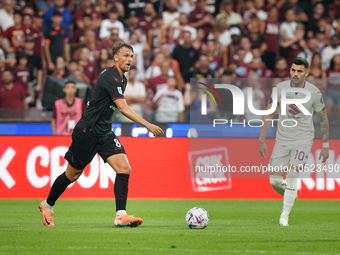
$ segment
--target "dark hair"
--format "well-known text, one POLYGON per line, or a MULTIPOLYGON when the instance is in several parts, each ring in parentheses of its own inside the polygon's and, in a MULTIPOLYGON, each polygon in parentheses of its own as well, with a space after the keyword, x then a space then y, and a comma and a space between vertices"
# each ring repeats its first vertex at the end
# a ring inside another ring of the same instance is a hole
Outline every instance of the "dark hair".
POLYGON ((330 69, 334 69, 334 65, 335 65, 334 61, 335 57, 340 55, 340 54, 337 54, 331 59, 330 64, 330 69))
POLYGON ((308 61, 306 59, 299 57, 298 57, 294 59, 292 63, 292 64, 299 65, 304 65, 305 69, 308 69, 309 67, 308 61))
POLYGON ((156 21, 158 19, 163 19, 162 13, 157 13, 155 17, 156 21))
POLYGON ((131 66, 129 70, 131 71, 132 70, 136 70, 137 72, 137 70, 136 66, 131 66))
POLYGON ((14 15, 20 15, 22 18, 22 15, 20 11, 15 10, 13 14, 14 15))
MULTIPOLYGON (((319 56, 321 60, 321 54, 317 52, 313 54, 311 60, 311 66, 313 62, 313 59, 317 56, 319 56)), ((319 68, 321 68, 321 63, 322 63, 320 60, 320 64, 319 68)))
POLYGON ((107 52, 108 58, 107 60, 111 59, 110 58, 110 54, 109 49, 108 49, 104 47, 102 47, 99 52, 99 57, 97 61, 96 60, 97 64, 96 67, 97 73, 100 73, 102 70, 101 66, 102 62, 102 61, 101 57, 100 59, 101 51, 104 50, 107 52))
POLYGON ((90 14, 85 13, 82 17, 83 18, 88 18, 92 19, 90 14))
POLYGON ((322 2, 323 1, 318 1, 313 4, 313 8, 317 6, 318 4, 322 4, 323 6, 324 8, 324 6, 322 2))
POLYGON ((71 83, 75 85, 76 87, 76 83, 75 82, 70 80, 66 80, 65 85, 64 83, 64 87, 65 89, 66 85, 71 83))
POLYGON ((119 13, 119 10, 114 6, 107 12, 110 13, 119 13))
POLYGON ((32 20, 33 16, 30 14, 26 13, 25 12, 22 16, 23 19, 25 16, 29 16, 32 20))
POLYGON ((62 13, 58 11, 54 11, 52 16, 54 17, 57 16, 62 17, 62 13))
POLYGON ((121 42, 119 42, 115 44, 112 48, 112 55, 115 56, 120 50, 120 49, 125 47, 129 49, 133 52, 134 52, 133 49, 133 48, 130 44, 123 41, 121 42))

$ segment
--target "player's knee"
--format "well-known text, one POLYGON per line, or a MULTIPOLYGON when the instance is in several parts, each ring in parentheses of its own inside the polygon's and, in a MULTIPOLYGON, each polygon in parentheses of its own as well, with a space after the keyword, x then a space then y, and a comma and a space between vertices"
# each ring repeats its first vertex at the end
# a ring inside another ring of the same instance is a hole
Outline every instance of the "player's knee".
POLYGON ((128 164, 127 166, 122 167, 116 171, 118 172, 116 173, 126 174, 130 174, 131 172, 131 168, 128 164))
POLYGON ((270 176, 270 183, 273 188, 280 186, 282 183, 282 181, 283 177, 279 176, 270 176))
POLYGON ((69 180, 73 182, 77 181, 83 172, 83 170, 80 170, 73 172, 70 177, 67 178, 71 179, 69 180))

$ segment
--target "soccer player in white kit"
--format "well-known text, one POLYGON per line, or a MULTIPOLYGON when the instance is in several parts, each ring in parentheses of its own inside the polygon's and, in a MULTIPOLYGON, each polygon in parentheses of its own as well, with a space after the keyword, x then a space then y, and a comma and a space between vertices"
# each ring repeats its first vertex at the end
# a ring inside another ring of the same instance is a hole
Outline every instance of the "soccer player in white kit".
MULTIPOLYGON (((305 80, 308 73, 308 62, 302 58, 295 58, 290 69, 291 79, 277 84, 277 101, 280 108, 282 89, 297 88, 303 88, 309 91, 311 95, 310 101, 302 104, 311 115, 306 115, 294 104, 286 105, 286 115, 281 115, 280 111, 275 145, 271 157, 268 169, 270 170, 270 183, 276 192, 284 196, 283 205, 279 222, 280 226, 288 226, 288 218, 296 198, 299 172, 303 170, 312 146, 314 136, 313 113, 315 110, 320 120, 320 125, 323 143, 323 147, 320 153, 319 161, 321 159, 322 163, 326 161, 329 155, 329 126, 325 106, 321 92, 318 88, 305 80), (286 183, 282 180, 286 173, 286 183), (284 120, 284 127, 282 124, 284 120)), ((271 119, 273 119, 274 113, 264 116, 264 124, 261 129, 259 140, 259 150, 262 157, 266 157, 267 153, 267 148, 265 143, 265 139, 269 128, 272 123, 271 119)), ((306 97, 305 93, 291 92, 286 92, 286 98, 293 99, 300 99, 306 97)), ((272 108, 272 102, 269 102, 268 109, 272 108)))

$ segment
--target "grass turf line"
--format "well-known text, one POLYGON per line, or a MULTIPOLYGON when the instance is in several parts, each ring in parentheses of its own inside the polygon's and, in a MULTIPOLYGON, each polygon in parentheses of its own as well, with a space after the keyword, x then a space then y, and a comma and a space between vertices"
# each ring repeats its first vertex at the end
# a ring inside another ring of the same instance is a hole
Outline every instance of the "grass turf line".
POLYGON ((291 214, 289 227, 279 227, 278 222, 283 201, 248 200, 128 200, 128 212, 144 219, 143 225, 136 228, 115 228, 113 224, 115 207, 114 200, 66 200, 62 199, 57 202, 54 210, 55 214, 54 219, 56 227, 50 228, 43 226, 40 212, 38 208, 39 200, 0 200, 0 254, 132 254, 268 254, 298 254, 302 255, 317 254, 335 254, 340 253, 340 205, 339 201, 306 201, 298 200, 291 214), (210 222, 207 228, 203 230, 190 230, 185 223, 185 214, 193 206, 199 206, 205 208, 210 216, 210 222))

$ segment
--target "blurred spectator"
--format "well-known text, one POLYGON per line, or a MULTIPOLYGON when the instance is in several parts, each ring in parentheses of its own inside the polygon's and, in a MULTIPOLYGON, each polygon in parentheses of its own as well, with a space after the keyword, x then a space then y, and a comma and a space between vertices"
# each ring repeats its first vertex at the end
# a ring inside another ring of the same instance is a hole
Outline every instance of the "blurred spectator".
POLYGON ((125 19, 129 18, 130 16, 134 16, 139 17, 143 14, 143 10, 147 2, 149 2, 149 0, 125 0, 123 1, 125 12, 125 19))
POLYGON ((321 53, 323 49, 327 46, 326 41, 325 32, 323 28, 318 28, 316 32, 316 33, 315 37, 317 41, 316 42, 317 47, 316 51, 320 53, 321 53))
POLYGON ((340 110, 340 55, 336 54, 332 59, 330 65, 330 67, 326 70, 326 74, 328 78, 328 86, 325 95, 325 99, 327 114, 331 114, 334 107, 339 114, 340 110))
POLYGON ((92 20, 91 27, 91 29, 96 29, 100 27, 101 26, 102 18, 100 13, 93 8, 91 6, 91 0, 81 0, 81 7, 77 9, 74 13, 74 20, 76 24, 77 28, 84 29, 84 25, 82 19, 82 18, 85 13, 90 15, 92 20))
POLYGON ((254 0, 254 9, 255 9, 254 13, 258 18, 260 21, 264 21, 268 18, 268 14, 264 10, 265 5, 264 0, 254 0))
POLYGON ((29 85, 30 78, 30 74, 29 69, 27 66, 28 62, 28 58, 26 54, 24 53, 19 53, 17 56, 17 63, 12 69, 12 71, 14 79, 14 83, 20 84, 23 87, 26 94, 26 102, 29 103, 34 103, 35 99, 35 98, 31 89, 29 85))
POLYGON ((97 80, 100 74, 107 66, 107 62, 110 56, 110 52, 108 48, 101 48, 99 53, 99 57, 97 61, 96 62, 96 80, 97 80))
POLYGON ((318 29, 318 28, 317 24, 320 19, 323 18, 324 8, 324 6, 322 2, 320 1, 313 4, 313 14, 311 18, 309 18, 307 25, 307 37, 309 38, 314 36, 318 29))
POLYGON ((268 14, 268 18, 264 23, 263 21, 262 25, 260 29, 261 33, 263 33, 266 39, 267 43, 267 48, 263 56, 263 60, 267 66, 270 70, 274 71, 275 61, 279 54, 279 36, 280 24, 278 20, 278 11, 277 7, 274 6, 269 9, 268 14))
POLYGON ((168 88, 161 89, 157 91, 153 99, 153 103, 157 108, 155 116, 155 121, 164 123, 168 122, 183 122, 183 116, 182 112, 185 110, 184 105, 183 96, 180 91, 176 89, 177 81, 175 77, 168 77, 167 82, 168 88))
POLYGON ((73 23, 71 11, 66 8, 65 5, 65 0, 55 0, 54 2, 54 6, 47 11, 44 16, 44 31, 51 27, 53 22, 52 17, 54 12, 57 11, 61 13, 63 18, 61 23, 60 24, 61 27, 65 30, 67 38, 71 38, 70 28, 73 23))
POLYGON ((217 77, 219 76, 221 70, 223 70, 223 64, 222 59, 220 55, 217 55, 217 56, 214 54, 217 48, 215 40, 210 40, 206 43, 205 52, 205 53, 207 56, 209 64, 209 69, 214 72, 214 76, 217 77))
POLYGON ((285 13, 288 9, 292 9, 294 11, 295 17, 295 21, 298 22, 306 22, 308 21, 308 17, 307 15, 302 8, 301 8, 299 4, 299 0, 288 0, 286 4, 282 7, 282 12, 285 13))
POLYGON ((159 42, 163 40, 162 35, 163 37, 164 32, 163 23, 163 17, 161 13, 158 13, 155 18, 155 24, 154 28, 149 30, 147 37, 148 38, 148 42, 150 49, 150 50, 154 51, 153 50, 158 48, 160 44, 159 42))
POLYGON ((31 27, 33 23, 33 16, 29 14, 23 14, 22 17, 22 24, 25 28, 25 36, 31 36, 31 27))
MULTIPOLYGON (((251 62, 253 58, 252 51, 251 53, 252 46, 249 38, 247 37, 242 37, 240 41, 240 47, 244 49, 245 53, 245 56, 243 62, 247 64, 251 62)), ((237 58, 236 59, 237 61, 237 58)))
POLYGON ((245 78, 248 76, 249 70, 249 66, 248 64, 244 62, 244 60, 246 56, 246 51, 242 48, 240 47, 237 51, 232 62, 235 62, 237 66, 235 70, 234 70, 237 76, 237 78, 245 78))
MULTIPOLYGON (((2 83, 0 86, 0 109, 23 109, 28 110, 28 106, 25 100, 26 96, 24 89, 20 84, 13 83, 13 73, 9 70, 4 70, 2 73, 2 83)), ((23 117, 24 115, 22 111, 16 111, 14 112, 6 110, 2 110, 1 117, 4 118, 8 118, 23 117)))
POLYGON ((243 22, 241 15, 238 13, 233 11, 233 9, 232 4, 233 6, 232 0, 223 0, 222 3, 223 7, 223 11, 219 14, 217 15, 216 20, 218 22, 220 18, 224 17, 226 20, 227 25, 231 26, 236 25, 241 25, 243 22))
POLYGON ((244 32, 245 36, 249 38, 252 47, 260 48, 261 56, 263 55, 267 48, 267 46, 266 39, 264 35, 260 30, 260 22, 259 18, 255 15, 253 15, 250 20, 249 25, 248 23, 247 28, 244 32))
POLYGON ((190 68, 194 66, 194 64, 198 59, 199 55, 199 51, 192 47, 191 40, 191 35, 189 32, 185 31, 183 33, 183 44, 175 47, 172 57, 179 62, 181 74, 185 82, 188 82, 190 79, 190 68))
POLYGON ((260 50, 260 49, 256 47, 252 47, 253 62, 254 60, 258 60, 259 62, 259 70, 257 70, 257 72, 260 78, 263 77, 270 77, 272 73, 272 71, 267 69, 267 68, 266 64, 262 61, 260 50))
POLYGON ((39 13, 35 13, 33 17, 33 21, 31 29, 31 36, 34 40, 35 41, 34 52, 41 58, 44 63, 45 60, 42 46, 43 44, 43 37, 44 37, 42 29, 43 25, 43 18, 39 13))
MULTIPOLYGON (((225 18, 220 18, 219 22, 218 22, 217 26, 219 29, 219 33, 218 42, 221 44, 225 46, 229 46, 231 43, 231 37, 230 32, 226 23, 226 22, 225 18)), ((210 38, 211 33, 208 37, 208 40, 212 38, 210 38)))
POLYGON ((204 40, 206 40, 210 32, 212 27, 215 23, 214 18, 211 13, 205 10, 206 4, 207 6, 206 0, 197 0, 196 5, 196 9, 190 13, 189 18, 189 23, 188 25, 197 29, 200 27, 204 27, 204 33, 205 35, 204 40))
POLYGON ((148 96, 151 100, 153 97, 159 89, 163 89, 168 87, 167 80, 169 76, 170 69, 170 65, 168 61, 162 61, 160 65, 161 74, 160 75, 153 78, 149 79, 147 83, 147 88, 148 96))
POLYGON ((119 13, 117 8, 115 7, 113 7, 109 10, 108 15, 108 19, 103 20, 101 23, 99 37, 102 40, 110 37, 110 33, 112 28, 118 28, 118 37, 122 40, 124 40, 125 35, 124 34, 124 25, 118 20, 117 20, 119 13))
MULTIPOLYGON (((88 14, 84 14, 82 18, 83 26, 84 24, 83 29, 78 28, 75 31, 72 38, 71 45, 72 50, 75 50, 79 48, 79 47, 87 44, 87 40, 85 40, 85 33, 87 30, 91 30, 91 22, 92 24, 91 16, 88 14)), ((91 31, 94 31, 96 34, 96 38, 100 39, 99 38, 99 36, 95 29, 91 31)))
MULTIPOLYGON (((131 67, 129 71, 129 74, 126 89, 124 93, 124 97, 127 103, 130 107, 137 115, 142 116, 143 116, 142 108, 142 104, 146 102, 147 101, 146 92, 144 84, 136 80, 135 81, 136 77, 137 71, 135 67, 131 67)), ((122 115, 122 116, 121 120, 125 122, 128 121, 128 122, 132 122, 131 120, 122 115)))
MULTIPOLYGON (((132 16, 132 15, 127 19, 125 21, 125 30, 124 37, 123 41, 128 41, 132 33, 134 33, 135 30, 141 30, 138 27, 138 18, 136 16, 132 16)), ((143 30, 140 31, 143 32, 143 30)))
MULTIPOLYGON (((159 76, 161 73, 161 68, 160 70, 161 63, 165 61, 165 56, 163 53, 159 52, 157 53, 156 53, 154 61, 152 63, 145 73, 145 78, 149 80, 150 79, 159 76)), ((169 76, 173 76, 175 75, 172 69, 169 69, 169 73, 168 74, 169 76)))
POLYGON ((120 41, 121 41, 118 36, 118 28, 113 28, 111 31, 110 37, 106 40, 103 41, 101 45, 101 48, 105 48, 110 49, 110 58, 114 57, 112 55, 112 54, 111 50, 114 44, 120 41))
POLYGON ((177 9, 179 13, 184 13, 185 15, 189 15, 190 13, 190 12, 194 11, 196 6, 195 4, 196 4, 194 0, 179 0, 178 3, 177 9))
POLYGON ((77 91, 75 83, 71 81, 67 81, 64 86, 63 90, 65 94, 65 97, 61 99, 55 101, 53 113, 51 122, 51 126, 53 135, 71 135, 76 124, 81 118, 82 114, 85 110, 85 104, 81 98, 75 97, 77 91))
POLYGON ((282 50, 280 55, 288 59, 287 60, 288 65, 291 65, 292 62, 296 57, 301 50, 301 43, 304 37, 305 32, 304 27, 302 23, 298 23, 294 21, 295 17, 295 15, 293 9, 288 9, 285 14, 285 18, 286 18, 285 22, 282 23, 280 27, 281 43, 282 50))
POLYGON ((162 16, 163 14, 163 23, 166 24, 171 23, 171 26, 178 26, 179 24, 178 20, 180 15, 180 14, 177 10, 177 0, 165 0, 164 2, 167 8, 166 7, 166 11, 163 11, 162 16))
POLYGON ((143 15, 138 18, 138 27, 142 29, 147 36, 150 29, 151 30, 153 27, 155 22, 155 18, 154 18, 156 14, 153 4, 150 2, 148 3, 146 3, 144 8, 143 11, 143 15))
POLYGON ((254 4, 254 0, 244 0, 244 9, 242 13, 243 24, 246 25, 250 22, 251 15, 252 16, 253 16, 255 11, 254 4))
POLYGON ((247 106, 248 100, 248 88, 252 88, 252 97, 251 101, 254 108, 258 110, 262 110, 266 109, 265 100, 265 96, 261 89, 261 85, 260 84, 258 75, 255 73, 251 73, 248 78, 247 87, 243 88, 243 92, 245 105, 245 117, 247 121, 253 119, 262 119, 260 118, 262 117, 252 113, 247 106))
MULTIPOLYGON (((224 68, 226 68, 228 59, 228 55, 227 48, 225 45, 220 42, 221 31, 219 27, 217 26, 213 26, 212 31, 212 38, 215 42, 216 44, 216 48, 214 54, 216 56, 220 56, 222 59, 222 64, 224 68)), ((205 44, 202 50, 203 53, 206 53, 206 44, 205 44)))
POLYGON ((63 57, 57 57, 56 60, 55 69, 53 71, 52 76, 56 77, 60 79, 66 78, 68 75, 67 71, 66 70, 66 66, 65 61, 63 57))
POLYGON ((83 68, 79 65, 77 61, 73 59, 68 64, 66 69, 67 69, 66 75, 67 74, 76 78, 81 81, 86 82, 84 83, 90 84, 90 80, 89 79, 84 73, 84 72, 83 68))
POLYGON ((21 49, 22 51, 25 39, 25 28, 22 24, 22 17, 20 12, 15 12, 14 15, 14 26, 10 27, 0 35, 0 43, 2 48, 6 51, 10 53, 13 53, 9 58, 15 58, 15 53, 18 53, 21 49), (4 42, 3 38, 5 38, 9 41, 10 45, 9 48, 4 42))
POLYGON ((101 14, 102 18, 103 19, 107 19, 109 10, 113 7, 116 7, 118 11, 120 17, 124 17, 124 7, 122 3, 114 0, 115 1, 97 0, 95 6, 95 10, 99 12, 101 14))
POLYGON ((15 25, 14 20, 14 7, 13 0, 4 0, 2 3, 2 9, 0 9, 0 26, 2 30, 2 31, 6 31, 9 27, 11 27, 15 25))
POLYGON ((331 59, 335 56, 335 55, 340 54, 339 35, 340 34, 335 34, 329 39, 330 44, 322 50, 321 54, 322 62, 322 70, 327 70, 330 66, 331 59))
POLYGON ((197 62, 197 67, 192 67, 191 69, 192 71, 190 77, 193 78, 215 78, 214 72, 209 68, 209 63, 208 56, 205 54, 201 54, 199 57, 198 64, 197 62))
POLYGON ((175 28, 170 26, 164 30, 165 34, 164 36, 161 36, 161 41, 158 42, 159 45, 161 45, 165 43, 168 44, 171 50, 172 53, 174 49, 174 48, 180 44, 178 40, 178 38, 183 37, 182 36, 183 34, 183 30, 177 39, 177 37, 174 36, 175 28), (166 40, 163 40, 164 39, 166 40))
POLYGON ((197 35, 196 39, 192 42, 193 49, 194 48, 200 52, 203 52, 204 50, 204 43, 203 41, 205 37, 205 33, 203 28, 201 27, 199 28, 197 28, 197 35))
POLYGON ((275 70, 272 74, 271 78, 281 78, 283 79, 290 78, 290 72, 287 63, 286 59, 282 57, 281 57, 277 59, 275 65, 275 70))
POLYGON ((38 0, 37 3, 37 5, 38 11, 42 13, 43 14, 44 14, 50 9, 53 7, 53 0, 38 0))
POLYGON ((240 29, 236 27, 233 27, 230 29, 231 43, 228 47, 228 52, 229 54, 228 59, 232 59, 234 55, 236 55, 238 48, 239 50, 240 45, 241 33, 240 29))
POLYGON ((316 51, 317 47, 316 42, 318 41, 314 38, 309 38, 307 42, 307 47, 303 50, 305 51, 300 52, 297 56, 297 57, 301 57, 307 60, 310 67, 311 63, 312 57, 316 51))
POLYGON ((138 70, 138 72, 140 72, 144 73, 145 69, 144 68, 144 64, 147 59, 148 62, 149 52, 149 46, 146 41, 141 32, 139 29, 137 29, 131 34, 130 39, 130 43, 133 48, 134 55, 138 56, 137 57, 137 60, 136 67, 138 70))
POLYGON ((96 79, 96 66, 94 62, 91 62, 89 57, 90 55, 90 50, 86 47, 80 49, 80 52, 78 64, 83 68, 84 74, 88 77, 90 82, 89 84, 94 87, 94 83, 96 79))
POLYGON ((197 33, 195 28, 189 25, 188 24, 188 18, 186 14, 182 13, 179 17, 179 25, 177 26, 175 26, 174 35, 172 36, 178 40, 179 40, 178 37, 183 34, 182 33, 183 31, 187 31, 190 32, 191 36, 191 40, 193 41, 196 39, 197 35, 196 33, 197 33))
POLYGON ((62 28, 60 26, 62 20, 62 16, 60 12, 56 11, 53 13, 52 20, 53 22, 51 27, 46 30, 44 35, 45 39, 45 54, 49 70, 52 71, 55 69, 56 58, 65 56, 66 60, 69 61, 70 59, 70 55, 69 48, 67 44, 68 41, 65 30, 62 28))
POLYGON ((31 88, 35 88, 36 91, 40 91, 42 87, 43 70, 42 61, 39 55, 34 52, 35 44, 35 40, 31 37, 26 37, 24 46, 24 50, 23 52, 25 53, 28 60, 28 65, 30 80, 30 86, 31 88))
POLYGON ((318 53, 314 53, 311 59, 311 61, 309 69, 309 75, 307 76, 312 76, 316 78, 326 78, 327 76, 325 72, 323 70, 322 72, 321 59, 321 55, 318 53))
POLYGON ((98 58, 99 54, 99 49, 100 51, 101 47, 99 44, 99 43, 96 38, 96 33, 92 30, 87 30, 84 35, 84 39, 85 43, 84 46, 80 47, 75 51, 74 50, 73 58, 77 59, 79 56, 81 49, 81 48, 85 47, 89 49, 90 50, 89 55, 89 59, 90 61, 94 61, 98 58))

